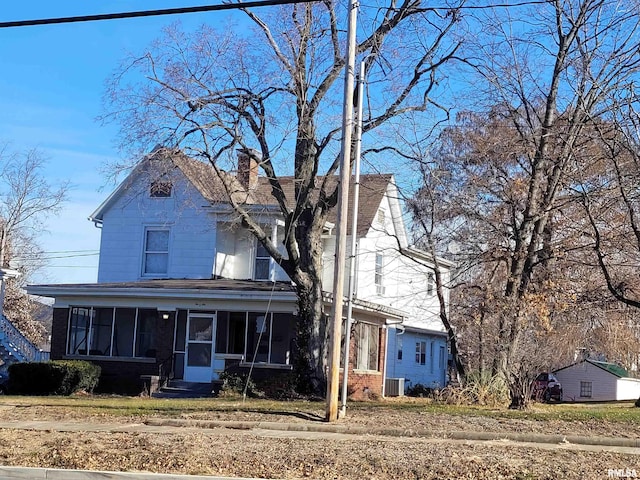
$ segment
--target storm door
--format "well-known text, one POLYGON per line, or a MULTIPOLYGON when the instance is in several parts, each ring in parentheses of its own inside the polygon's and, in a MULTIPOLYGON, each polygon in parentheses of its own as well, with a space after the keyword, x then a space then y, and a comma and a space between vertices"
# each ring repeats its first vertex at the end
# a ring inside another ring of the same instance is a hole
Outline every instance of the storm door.
POLYGON ((214 349, 216 334, 216 314, 190 313, 188 319, 187 326, 186 347, 185 351, 186 357, 184 376, 184 381, 210 383, 218 375, 214 376, 214 364, 215 353, 214 349))

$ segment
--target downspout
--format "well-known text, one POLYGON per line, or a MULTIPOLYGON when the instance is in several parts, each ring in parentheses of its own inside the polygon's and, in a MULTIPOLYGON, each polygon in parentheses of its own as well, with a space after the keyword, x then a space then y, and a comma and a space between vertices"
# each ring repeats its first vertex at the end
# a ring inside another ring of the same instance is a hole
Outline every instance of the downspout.
POLYGON ((382 327, 385 334, 384 337, 385 355, 383 364, 382 381, 382 390, 381 390, 383 399, 386 395, 386 384, 387 362, 387 358, 388 352, 386 347, 388 344, 388 337, 387 339, 389 329, 386 325, 382 327))
MULTIPOLYGON (((345 344, 343 362, 343 373, 341 399, 341 405, 339 413, 342 419, 346 414, 349 361, 351 330, 355 281, 357 242, 357 227, 359 203, 360 168, 363 99, 364 87, 365 64, 363 60, 360 65, 360 72, 358 78, 358 95, 357 116, 355 136, 356 140, 354 156, 355 163, 352 218, 350 262, 347 297, 347 311, 345 329, 345 344)), ((384 374, 383 376, 383 393, 384 391, 384 374)))

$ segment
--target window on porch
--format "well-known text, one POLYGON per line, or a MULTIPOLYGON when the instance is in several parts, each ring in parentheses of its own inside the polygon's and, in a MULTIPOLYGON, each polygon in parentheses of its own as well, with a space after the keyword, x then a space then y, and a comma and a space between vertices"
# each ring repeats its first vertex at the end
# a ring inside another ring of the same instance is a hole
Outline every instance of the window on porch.
POLYGON ((279 365, 289 365, 291 361, 292 342, 295 330, 295 316, 285 313, 231 312, 219 311, 217 315, 216 354, 243 355, 244 362, 251 363, 254 359, 256 363, 279 365))
POLYGON ((379 326, 365 323, 357 323, 355 330, 356 369, 363 370, 369 370, 378 371, 379 344, 379 326))
POLYGON ((66 354, 71 355, 85 355, 111 357, 126 357, 155 358, 156 354, 155 337, 155 331, 158 315, 156 309, 116 308, 72 307, 70 311, 66 354))

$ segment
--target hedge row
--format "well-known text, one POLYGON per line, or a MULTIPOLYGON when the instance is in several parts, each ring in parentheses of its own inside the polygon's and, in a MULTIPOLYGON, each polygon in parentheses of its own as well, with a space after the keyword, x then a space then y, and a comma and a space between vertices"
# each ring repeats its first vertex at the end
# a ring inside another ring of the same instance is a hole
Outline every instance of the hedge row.
POLYGON ((81 390, 92 392, 98 382, 101 371, 99 366, 86 361, 64 360, 35 363, 16 363, 9 366, 9 380, 8 389, 10 393, 29 395, 68 395, 81 390))

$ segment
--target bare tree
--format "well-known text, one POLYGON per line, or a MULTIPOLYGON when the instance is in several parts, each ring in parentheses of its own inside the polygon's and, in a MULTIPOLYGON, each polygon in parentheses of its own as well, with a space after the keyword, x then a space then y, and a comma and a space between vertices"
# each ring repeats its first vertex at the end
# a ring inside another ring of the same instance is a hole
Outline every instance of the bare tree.
POLYGON ((6 144, 0 151, 0 268, 12 267, 19 270, 22 275, 18 278, 8 279, 4 305, 4 313, 33 343, 40 344, 44 341, 44 327, 34 320, 31 314, 38 306, 29 299, 25 291, 21 288, 30 273, 42 266, 41 250, 36 241, 36 236, 42 232, 42 221, 49 215, 56 213, 65 199, 69 184, 53 185, 43 176, 44 158, 40 152, 33 150, 14 152, 6 144))
MULTIPOLYGON (((321 276, 322 234, 329 212, 337 202, 336 182, 331 180, 338 166, 341 76, 344 66, 344 30, 340 20, 346 17, 343 5, 327 0, 313 4, 302 4, 279 8, 262 17, 250 10, 244 10, 253 27, 247 35, 230 26, 223 31, 206 28, 188 35, 173 27, 144 54, 126 61, 113 78, 107 93, 110 113, 104 117, 121 122, 123 146, 147 150, 158 142, 183 149, 187 154, 211 163, 227 189, 229 203, 249 230, 296 284, 299 307, 295 366, 300 390, 321 392, 325 383, 323 340, 325 321, 323 317, 321 276), (250 153, 267 178, 285 224, 284 253, 280 251, 249 208, 232 194, 233 187, 226 173, 235 170, 231 154, 238 148, 250 153), (292 173, 294 178, 294 194, 288 197, 280 180, 283 175, 292 173)), ((368 5, 361 10, 361 38, 356 52, 366 59, 368 80, 377 94, 371 97, 363 127, 364 134, 382 130, 388 121, 419 114, 435 104, 432 94, 438 83, 441 66, 455 57, 459 44, 452 31, 459 19, 459 2, 445 8, 430 8, 417 0, 368 5)))
POLYGON ((640 58, 637 54, 639 43, 637 5, 634 1, 624 6, 618 2, 607 0, 555 0, 517 8, 499 8, 483 11, 478 19, 483 28, 475 46, 474 63, 474 105, 484 113, 480 117, 470 116, 457 134, 449 132, 447 142, 459 134, 458 141, 446 153, 451 157, 463 153, 466 161, 458 161, 467 193, 473 194, 474 209, 468 203, 465 218, 471 219, 495 240, 489 243, 476 242, 475 248, 480 249, 485 257, 493 255, 499 266, 499 315, 495 342, 497 350, 493 370, 505 376, 512 390, 512 407, 526 406, 527 396, 518 392, 527 383, 522 366, 527 357, 524 353, 531 340, 529 314, 531 296, 541 292, 552 271, 552 262, 558 251, 559 239, 565 235, 559 227, 569 189, 567 183, 577 169, 583 168, 578 159, 585 159, 582 148, 590 136, 590 126, 613 108, 610 96, 624 85, 637 79, 640 58))

